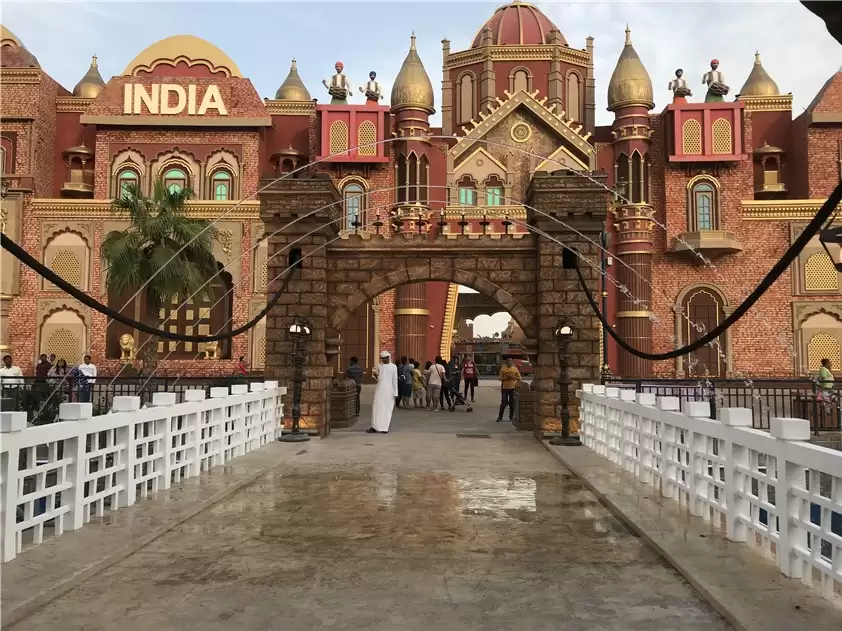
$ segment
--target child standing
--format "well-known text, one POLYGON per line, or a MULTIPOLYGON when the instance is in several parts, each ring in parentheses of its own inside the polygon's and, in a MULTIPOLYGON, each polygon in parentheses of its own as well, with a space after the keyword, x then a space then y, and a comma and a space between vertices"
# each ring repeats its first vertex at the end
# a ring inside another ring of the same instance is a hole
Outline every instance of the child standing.
POLYGON ((414 364, 411 375, 412 379, 413 402, 415 408, 424 408, 425 406, 426 385, 425 385, 421 371, 419 368, 420 364, 416 361, 414 364))

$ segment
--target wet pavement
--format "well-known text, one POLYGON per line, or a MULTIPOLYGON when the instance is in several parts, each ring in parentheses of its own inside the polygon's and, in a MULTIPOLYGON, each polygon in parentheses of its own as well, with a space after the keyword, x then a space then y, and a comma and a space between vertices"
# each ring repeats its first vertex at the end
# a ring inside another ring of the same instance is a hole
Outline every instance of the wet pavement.
POLYGON ((139 551, 88 580, 13 628, 17 630, 190 630, 299 631, 321 629, 394 631, 529 630, 718 630, 731 628, 670 568, 603 508, 589 491, 528 434, 514 432, 509 423, 494 424, 496 391, 491 387, 472 416, 464 412, 431 414, 414 409, 400 412, 389 435, 365 435, 367 423, 305 444, 275 444, 262 451, 276 456, 281 464, 213 507, 180 524, 139 551), (456 433, 489 434, 489 438, 458 438, 456 433))

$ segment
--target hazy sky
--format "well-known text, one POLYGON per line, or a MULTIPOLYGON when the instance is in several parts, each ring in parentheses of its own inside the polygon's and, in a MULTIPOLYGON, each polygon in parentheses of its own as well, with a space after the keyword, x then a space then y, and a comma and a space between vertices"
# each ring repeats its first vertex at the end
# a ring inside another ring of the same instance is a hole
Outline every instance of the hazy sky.
MULTIPOLYGON (((231 56, 264 97, 271 97, 288 72, 291 57, 297 57, 300 74, 315 98, 327 97, 320 80, 331 75, 334 62, 341 59, 354 86, 359 86, 373 68, 388 89, 405 56, 413 28, 417 33, 419 53, 436 88, 441 78, 441 39, 450 38, 453 52, 467 48, 478 29, 501 3, 491 2, 296 2, 127 2, 116 0, 97 2, 4 1, 2 22, 23 41, 48 73, 70 90, 86 71, 92 54, 97 54, 104 79, 121 73, 136 54, 159 39, 184 32, 208 39, 231 56)), ((828 34, 823 23, 794 0, 772 2, 534 2, 555 22, 572 46, 584 48, 587 35, 595 37, 598 124, 609 124, 612 116, 605 110, 606 86, 623 45, 625 24, 630 23, 634 44, 653 80, 657 110, 663 108, 671 97, 666 87, 676 67, 683 67, 693 89, 701 96, 701 78, 713 56, 719 59, 732 95, 738 91, 751 69, 755 48, 760 50, 765 67, 783 91, 795 93, 794 114, 800 113, 831 74, 842 64, 842 49, 828 34)))

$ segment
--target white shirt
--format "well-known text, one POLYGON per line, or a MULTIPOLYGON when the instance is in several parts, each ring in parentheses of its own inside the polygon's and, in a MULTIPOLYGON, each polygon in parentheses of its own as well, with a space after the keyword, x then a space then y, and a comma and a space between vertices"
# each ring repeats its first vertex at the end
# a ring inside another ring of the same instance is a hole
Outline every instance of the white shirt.
POLYGON ((435 386, 437 385, 441 387, 443 378, 445 375, 445 371, 444 367, 439 364, 433 364, 430 369, 429 373, 428 384, 435 386))
POLYGON ((23 385, 23 374, 20 368, 13 365, 7 368, 4 364, 0 369, 0 384, 4 387, 18 387, 19 385, 23 385))
POLYGON ((78 366, 79 369, 88 379, 89 384, 94 384, 97 374, 97 370, 95 364, 84 364, 84 363, 78 366))

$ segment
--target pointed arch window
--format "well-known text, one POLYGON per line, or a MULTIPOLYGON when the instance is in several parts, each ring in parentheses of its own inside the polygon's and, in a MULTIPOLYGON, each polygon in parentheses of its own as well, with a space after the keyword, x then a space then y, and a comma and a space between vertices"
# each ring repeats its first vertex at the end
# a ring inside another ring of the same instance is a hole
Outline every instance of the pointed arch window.
POLYGON ((365 209, 365 192, 361 184, 353 182, 346 185, 343 189, 344 217, 344 229, 351 231, 356 229, 355 223, 359 222, 361 224, 365 223, 363 217, 363 212, 365 209))
POLYGON ((704 179, 691 183, 689 190, 688 210, 689 214, 689 232, 717 230, 719 222, 719 201, 718 186, 711 180, 704 179))
MULTIPOLYGON (((682 303, 682 315, 679 320, 680 332, 679 341, 682 345, 693 343, 718 326, 725 318, 725 300, 720 292, 713 288, 705 286, 692 289, 685 294, 682 303)), ((696 350, 684 359, 684 368, 688 377, 704 376, 724 377, 727 370, 727 331, 717 338, 716 342, 696 350)))
POLYGON ((476 184, 472 178, 466 175, 457 182, 459 199, 459 204, 463 206, 476 206, 477 200, 477 191, 476 184))
POLYGON ((213 199, 219 201, 231 200, 232 182, 232 178, 230 173, 225 170, 220 170, 213 174, 211 182, 213 193, 213 199))
POLYGON ((170 168, 165 171, 164 180, 165 186, 170 193, 176 193, 188 188, 188 179, 184 170, 180 168, 170 168))
POLYGON ((139 177, 136 171, 130 168, 126 168, 119 172, 118 177, 117 175, 118 188, 121 198, 126 195, 129 186, 139 186, 139 177))
POLYGON ((497 175, 492 175, 485 182, 485 187, 486 206, 500 206, 505 204, 504 199, 504 190, 503 183, 497 175))

